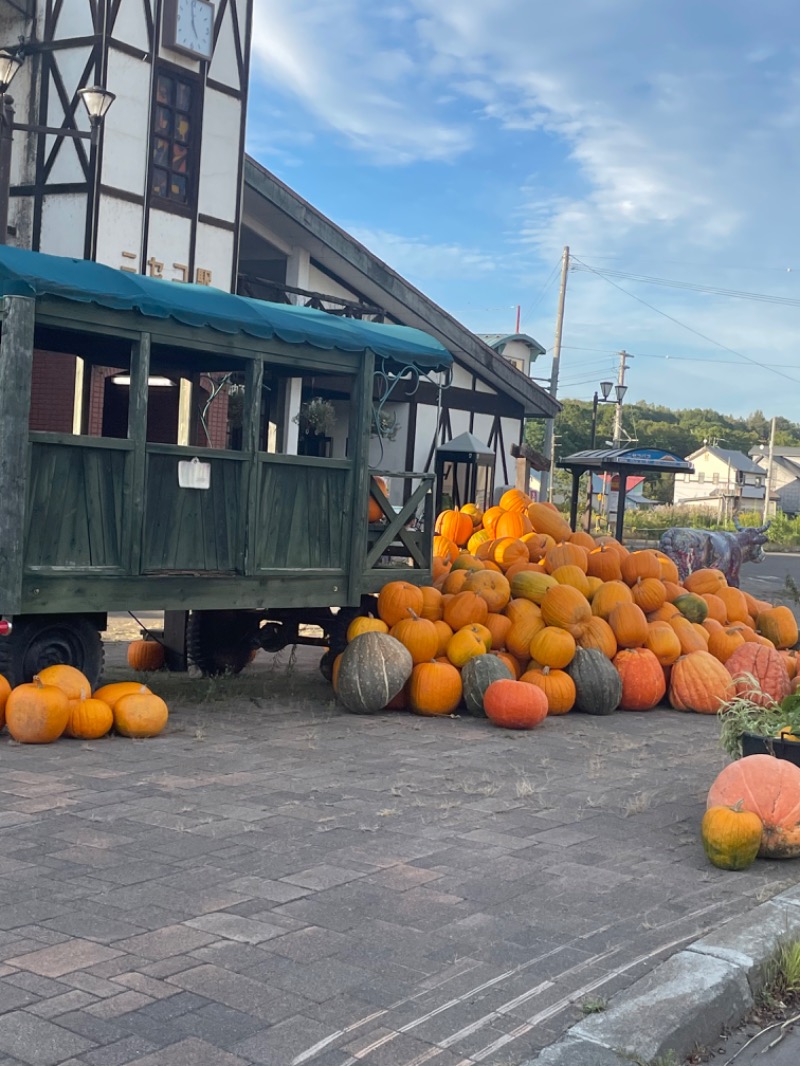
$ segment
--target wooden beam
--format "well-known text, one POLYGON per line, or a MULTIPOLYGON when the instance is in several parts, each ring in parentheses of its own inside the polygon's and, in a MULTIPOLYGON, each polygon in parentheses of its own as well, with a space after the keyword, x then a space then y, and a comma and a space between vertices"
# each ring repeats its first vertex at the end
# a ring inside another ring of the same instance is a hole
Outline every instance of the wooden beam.
POLYGON ((375 357, 373 351, 369 350, 365 353, 362 369, 357 381, 350 421, 351 452, 350 457, 353 465, 352 480, 352 493, 348 508, 351 534, 351 547, 348 569, 348 602, 358 604, 361 596, 361 574, 367 567, 365 563, 368 546, 367 504, 369 479, 368 460, 372 414, 372 400, 375 357))
POLYGON ((5 297, 0 344, 0 483, 0 611, 7 616, 21 611, 28 459, 28 430, 30 409, 35 311, 35 300, 23 297, 5 297))

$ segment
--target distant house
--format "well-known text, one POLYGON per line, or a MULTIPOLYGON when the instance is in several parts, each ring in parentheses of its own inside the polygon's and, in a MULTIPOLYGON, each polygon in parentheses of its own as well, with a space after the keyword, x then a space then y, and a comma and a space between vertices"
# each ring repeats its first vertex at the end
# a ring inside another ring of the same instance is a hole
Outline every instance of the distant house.
POLYGON ((674 500, 675 506, 692 506, 703 509, 717 509, 721 517, 728 517, 743 511, 763 508, 765 487, 765 470, 742 452, 711 445, 705 445, 685 458, 693 463, 695 470, 694 474, 680 473, 675 474, 674 500))
MULTIPOLYGON (((792 517, 800 515, 800 448, 778 446, 773 449, 773 459, 770 480, 770 501, 777 503, 777 509, 792 517)), ((749 455, 766 474, 768 465, 768 453, 758 448, 752 448, 749 455)))
POLYGON ((538 356, 546 354, 546 349, 533 338, 526 334, 518 333, 516 334, 478 334, 480 338, 496 352, 511 363, 527 377, 531 376, 531 366, 538 356))

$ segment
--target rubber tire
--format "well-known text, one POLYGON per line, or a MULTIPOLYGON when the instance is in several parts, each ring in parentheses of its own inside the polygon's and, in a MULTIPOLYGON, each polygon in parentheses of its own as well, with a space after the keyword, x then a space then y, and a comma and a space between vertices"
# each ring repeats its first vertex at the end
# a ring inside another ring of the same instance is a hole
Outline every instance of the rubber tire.
POLYGON ((190 665, 198 667, 205 676, 216 677, 228 674, 238 674, 250 663, 259 647, 258 634, 260 613, 245 611, 210 611, 191 611, 187 631, 187 651, 190 665))
POLYGON ((104 648, 101 636, 95 624, 84 615, 31 615, 12 618, 12 631, 7 637, 0 637, 0 672, 12 686, 31 681, 36 674, 47 666, 59 664, 74 666, 85 674, 94 691, 102 674, 104 665, 104 648))

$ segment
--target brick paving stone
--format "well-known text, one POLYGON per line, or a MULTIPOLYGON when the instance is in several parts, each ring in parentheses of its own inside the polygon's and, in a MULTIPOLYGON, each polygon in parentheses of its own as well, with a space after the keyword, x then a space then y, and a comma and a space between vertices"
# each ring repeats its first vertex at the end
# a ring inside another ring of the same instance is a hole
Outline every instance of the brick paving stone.
POLYGON ((172 1022, 177 1034, 185 1033, 195 1036, 224 1049, 229 1049, 234 1045, 264 1030, 264 1022, 246 1013, 218 1003, 213 1003, 176 1017, 172 1022))
MULTIPOLYGON (((192 1038, 187 1038, 144 1057, 135 1059, 137 1066, 248 1066, 247 1061, 222 1050, 203 1040, 192 1038)), ((285 1061, 281 1066, 286 1066, 285 1061)))
POLYGON ((359 879, 364 876, 364 872, 327 864, 322 864, 284 877, 282 880, 301 887, 318 890, 329 888, 359 879))
POLYGON ((125 972, 114 976, 113 982, 145 995, 152 999, 161 999, 173 996, 177 993, 175 987, 153 977, 147 976, 139 972, 125 972))
POLYGON ((278 939, 266 945, 264 949, 299 962, 307 962, 340 952, 348 943, 348 939, 342 934, 312 926, 292 932, 287 932, 278 939))
POLYGON ((147 933, 117 942, 117 947, 132 954, 155 960, 165 959, 172 956, 182 955, 196 948, 213 942, 216 938, 208 933, 194 929, 184 923, 162 928, 154 932, 147 933))
POLYGON ((38 997, 35 993, 13 985, 7 982, 3 987, 0 993, 0 1014, 6 1013, 37 1003, 38 997))
POLYGON ((15 1011, 0 1017, 0 1051, 17 1058, 30 1066, 58 1066, 68 1059, 92 1048, 93 1043, 49 1021, 34 1016, 24 1011, 15 1011))
POLYGON ((142 1057, 156 1050, 154 1045, 138 1037, 126 1036, 116 1042, 86 1053, 81 1058, 81 1062, 93 1066, 125 1066, 129 1063, 141 1061, 142 1057))
POLYGON ((81 1009, 95 1002, 95 997, 77 989, 31 1005, 26 1008, 29 1012, 43 1018, 50 1019, 69 1012, 81 1009))
POLYGON ((60 944, 18 956, 7 960, 8 964, 47 977, 57 977, 77 971, 87 969, 98 963, 118 956, 120 952, 92 942, 76 938, 60 944))
POLYGON ((284 935, 286 930, 280 927, 257 921, 237 915, 222 912, 203 915, 197 918, 188 920, 185 924, 191 927, 208 933, 213 936, 255 945, 284 935))
POLYGON ((87 1012, 101 1019, 115 1018, 119 1016, 136 1010, 153 1002, 153 998, 133 990, 121 992, 118 995, 101 1000, 87 1008, 87 1012))
POLYGON ((237 974, 212 965, 205 965, 168 979, 180 987, 238 1010, 242 1010, 269 1025, 302 1007, 302 1000, 295 991, 270 988, 260 981, 242 974, 237 974))
POLYGON ((262 1066, 287 1066, 295 1056, 330 1034, 326 1026, 310 1017, 302 1015, 294 1015, 286 1020, 234 1045, 232 1051, 246 1060, 262 1066))

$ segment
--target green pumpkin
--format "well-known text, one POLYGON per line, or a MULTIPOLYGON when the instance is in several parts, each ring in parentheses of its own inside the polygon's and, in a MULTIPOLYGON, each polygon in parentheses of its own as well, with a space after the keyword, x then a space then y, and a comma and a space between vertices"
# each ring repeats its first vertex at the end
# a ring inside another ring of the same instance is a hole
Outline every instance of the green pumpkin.
POLYGON ((701 624, 706 618, 708 614, 708 605, 700 596, 690 593, 678 597, 674 602, 673 600, 674 605, 686 619, 693 623, 697 623, 701 624))
POLYGON ((349 712, 360 714, 375 713, 383 709, 400 691, 411 675, 413 667, 412 656, 402 643, 390 635, 376 632, 367 632, 356 637, 347 645, 340 662, 337 685, 337 697, 349 712))
POLYGON ((575 710, 595 715, 609 715, 619 706, 622 697, 623 685, 620 675, 609 659, 600 650, 578 648, 573 659, 566 669, 575 684, 576 692, 575 710))
POLYGON ((514 680, 512 673, 506 664, 498 656, 488 654, 473 656, 464 666, 461 673, 463 689, 463 697, 467 708, 473 715, 484 716, 484 694, 489 685, 495 681, 503 679, 514 680))

